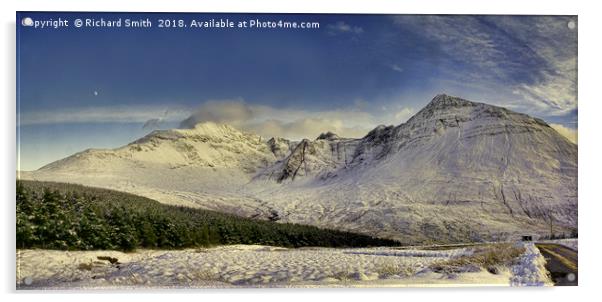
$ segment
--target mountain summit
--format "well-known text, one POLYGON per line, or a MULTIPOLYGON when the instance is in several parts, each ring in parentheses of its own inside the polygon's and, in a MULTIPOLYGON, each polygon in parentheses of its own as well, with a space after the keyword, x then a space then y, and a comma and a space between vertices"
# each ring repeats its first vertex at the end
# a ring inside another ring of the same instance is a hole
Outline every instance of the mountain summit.
POLYGON ((73 182, 127 191, 166 202, 224 211, 246 216, 312 224, 398 239, 408 243, 459 242, 503 239, 525 233, 547 234, 551 224, 559 232, 569 232, 577 228, 577 147, 541 120, 500 107, 470 101, 442 94, 437 96, 425 107, 405 123, 395 126, 378 126, 361 139, 340 138, 335 133, 324 133, 315 140, 290 141, 283 138, 263 139, 259 136, 239 131, 229 126, 210 123, 197 125, 194 129, 158 131, 128 145, 114 150, 88 150, 51 164, 37 171, 22 173, 22 178, 73 182))

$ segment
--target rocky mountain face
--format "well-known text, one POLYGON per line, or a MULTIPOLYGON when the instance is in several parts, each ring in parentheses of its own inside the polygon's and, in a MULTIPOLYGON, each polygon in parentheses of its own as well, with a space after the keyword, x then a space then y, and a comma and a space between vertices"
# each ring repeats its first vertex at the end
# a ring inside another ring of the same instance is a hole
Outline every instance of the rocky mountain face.
POLYGON ((343 229, 402 240, 409 243, 454 242, 502 239, 526 233, 549 234, 550 224, 559 234, 577 228, 577 147, 541 120, 502 108, 439 94, 424 108, 405 123, 395 126, 379 126, 360 139, 342 138, 333 133, 324 133, 314 140, 304 139, 298 143, 282 138, 264 139, 256 135, 244 133, 228 126, 209 123, 198 124, 195 128, 158 131, 128 145, 114 150, 87 150, 32 172, 22 173, 22 178, 73 182, 127 191, 167 202, 231 212, 241 215, 343 229))

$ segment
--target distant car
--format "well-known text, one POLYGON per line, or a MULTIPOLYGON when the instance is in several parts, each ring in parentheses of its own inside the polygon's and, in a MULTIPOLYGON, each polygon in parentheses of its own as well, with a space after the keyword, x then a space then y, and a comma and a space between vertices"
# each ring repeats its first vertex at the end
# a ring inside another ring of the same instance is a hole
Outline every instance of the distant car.
POLYGON ((533 241, 533 236, 529 235, 523 235, 522 237, 522 241, 533 241))

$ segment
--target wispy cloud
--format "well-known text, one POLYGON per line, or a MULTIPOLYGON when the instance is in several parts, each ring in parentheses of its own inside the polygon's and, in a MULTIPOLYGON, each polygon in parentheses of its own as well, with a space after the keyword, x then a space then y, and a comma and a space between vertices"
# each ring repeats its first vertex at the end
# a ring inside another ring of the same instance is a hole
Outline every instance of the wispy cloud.
POLYGON ((165 111, 161 117, 156 118, 152 118, 146 121, 143 126, 142 128, 145 129, 159 129, 165 123, 167 118, 169 114, 169 110, 165 110, 165 111))
POLYGON ((341 34, 362 34, 365 30, 361 27, 348 24, 342 21, 339 21, 334 24, 329 25, 327 26, 328 30, 328 33, 332 35, 341 34))
POLYGON ((403 68, 396 64, 393 64, 389 67, 394 71, 399 72, 403 72, 403 68))
POLYGON ((120 106, 88 107, 35 111, 29 111, 21 113, 19 121, 21 125, 63 124, 86 123, 137 123, 155 124, 164 121, 178 121, 189 115, 190 109, 176 107, 164 106, 132 105, 130 106, 120 106), (156 119, 155 123, 151 121, 156 119))
POLYGON ((465 87, 470 91, 485 91, 499 101, 516 106, 522 111, 543 116, 556 116, 568 114, 577 107, 577 34, 576 29, 568 26, 569 21, 576 23, 576 17, 564 16, 514 16, 510 17, 494 16, 394 16, 393 23, 403 29, 423 34, 443 56, 438 60, 439 75, 449 83, 453 82, 457 87, 465 87))
POLYGON ((234 126, 240 126, 253 118, 255 114, 252 107, 244 102, 243 99, 234 99, 232 100, 210 100, 205 102, 188 117, 180 123, 180 128, 191 128, 199 122, 208 121, 228 124, 234 126))
POLYGON ((392 104, 385 109, 374 111, 365 100, 358 99, 346 109, 324 110, 314 110, 291 108, 280 108, 264 105, 247 103, 242 98, 221 100, 207 100, 195 109, 181 107, 157 106, 123 106, 89 107, 27 112, 20 116, 20 125, 25 126, 30 125, 96 123, 112 124, 121 123, 140 123, 142 129, 149 130, 160 128, 166 123, 179 123, 181 128, 190 128, 200 122, 208 121, 231 125, 240 129, 257 133, 266 137, 278 136, 292 139, 313 138, 326 131, 332 131, 344 137, 361 137, 380 124, 399 124, 406 121, 414 113, 414 109, 397 104, 392 104))
POLYGON ((184 128, 189 128, 200 122, 208 121, 229 124, 244 130, 253 132, 266 137, 283 137, 291 139, 314 138, 325 131, 331 131, 343 137, 362 137, 379 124, 399 124, 406 121, 415 111, 411 108, 396 106, 392 106, 386 110, 375 112, 366 110, 364 101, 357 100, 354 105, 346 109, 328 110, 323 111, 288 108, 278 108, 264 105, 250 104, 241 99, 236 100, 215 100, 205 102, 194 112, 179 125, 184 128))
POLYGON ((578 143, 578 133, 577 129, 569 128, 564 126, 560 124, 556 124, 550 123, 552 124, 548 124, 553 128, 560 134, 565 137, 570 141, 576 144, 578 143))

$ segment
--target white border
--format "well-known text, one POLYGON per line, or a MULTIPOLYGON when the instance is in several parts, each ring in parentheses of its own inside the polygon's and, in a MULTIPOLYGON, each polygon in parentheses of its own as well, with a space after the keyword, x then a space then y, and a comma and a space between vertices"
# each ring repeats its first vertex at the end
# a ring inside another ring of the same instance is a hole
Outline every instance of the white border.
POLYGON ((596 189, 600 186, 600 126, 601 80, 600 58, 602 51, 599 37, 601 12, 594 1, 567 0, 563 1, 536 1, 514 0, 499 1, 437 0, 406 1, 376 0, 358 2, 342 1, 300 1, 287 3, 263 0, 255 1, 245 0, 211 1, 167 0, 160 2, 115 0, 93 1, 59 0, 50 1, 38 0, 4 0, 0 12, 2 23, 1 57, 3 69, 0 82, 3 95, 2 106, 2 157, 4 161, 2 177, 3 207, 3 242, 1 250, 3 263, 1 276, 2 292, 9 300, 30 301, 41 299, 63 301, 104 301, 111 299, 142 299, 152 301, 163 301, 169 299, 237 301, 304 301, 317 299, 347 301, 380 300, 387 301, 392 300, 421 301, 425 300, 452 301, 486 300, 491 301, 521 301, 531 299, 550 301, 570 301, 600 296, 596 287, 599 279, 600 271, 599 259, 602 202, 596 189), (388 13, 453 14, 541 14, 578 15, 579 45, 579 184, 580 263, 579 287, 544 289, 531 288, 511 289, 483 289, 448 288, 432 289, 341 289, 291 290, 286 289, 270 290, 196 290, 139 292, 133 295, 128 292, 113 292, 116 296, 97 292, 93 294, 69 293, 33 294, 14 292, 14 208, 15 148, 15 13, 17 11, 137 11, 160 12, 230 12, 323 13, 388 13))
POLYGON ((19 10, 80 11, 90 10, 103 11, 136 11, 159 12, 263 12, 284 13, 288 12, 303 13, 384 13, 425 14, 565 14, 577 14, 580 0, 570 1, 547 0, 545 4, 535 1, 516 0, 494 1, 458 0, 395 1, 385 0, 357 1, 319 1, 313 0, 299 1, 249 0, 201 1, 194 2, 183 0, 157 1, 143 1, 110 0, 98 1, 59 0, 50 1, 35 0, 22 0, 12 6, 19 10))

